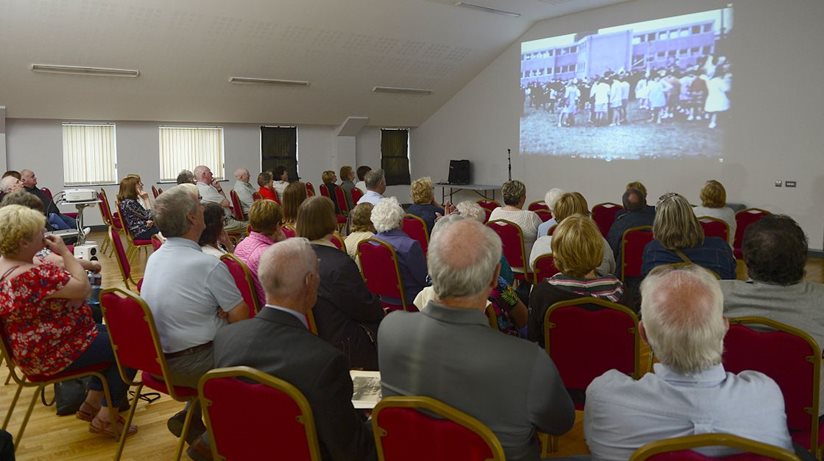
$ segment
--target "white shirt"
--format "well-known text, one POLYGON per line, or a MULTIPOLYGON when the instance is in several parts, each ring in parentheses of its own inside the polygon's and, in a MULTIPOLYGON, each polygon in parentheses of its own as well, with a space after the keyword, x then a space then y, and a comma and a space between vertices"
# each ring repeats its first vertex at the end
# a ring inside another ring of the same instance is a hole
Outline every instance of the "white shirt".
POLYGON ((285 181, 278 180, 273 182, 273 185, 274 189, 277 193, 280 200, 283 200, 283 195, 286 188, 289 184, 289 182, 285 181))
POLYGON ((355 187, 359 189, 365 194, 367 191, 367 189, 364 181, 358 181, 355 185, 355 187))
POLYGON ((384 196, 374 191, 369 190, 358 200, 357 204, 366 203, 370 203, 375 206, 380 200, 384 198, 384 196))
POLYGON ((737 223, 735 217, 735 213, 730 207, 714 208, 700 206, 693 208, 695 216, 699 218, 705 216, 721 219, 727 223, 729 228, 729 238, 728 240, 731 245, 734 244, 734 240, 736 232, 737 223))

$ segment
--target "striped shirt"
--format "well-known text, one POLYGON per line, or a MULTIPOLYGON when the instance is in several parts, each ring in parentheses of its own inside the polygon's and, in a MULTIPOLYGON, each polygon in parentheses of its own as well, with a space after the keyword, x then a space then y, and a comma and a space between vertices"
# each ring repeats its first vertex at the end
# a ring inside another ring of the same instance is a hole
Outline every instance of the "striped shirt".
POLYGON ((624 289, 621 281, 613 275, 609 274, 591 279, 586 279, 573 277, 560 273, 558 273, 546 280, 549 284, 582 296, 588 296, 606 299, 612 302, 618 302, 623 295, 624 289))

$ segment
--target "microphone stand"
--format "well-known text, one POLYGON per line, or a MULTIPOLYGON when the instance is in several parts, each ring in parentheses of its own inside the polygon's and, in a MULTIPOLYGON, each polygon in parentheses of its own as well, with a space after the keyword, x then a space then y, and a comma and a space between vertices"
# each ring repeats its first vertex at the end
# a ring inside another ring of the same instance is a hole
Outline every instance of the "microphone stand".
POLYGON ((508 181, 511 181, 512 179, 511 168, 512 170, 511 163, 511 149, 508 148, 507 150, 508 162, 508 181))

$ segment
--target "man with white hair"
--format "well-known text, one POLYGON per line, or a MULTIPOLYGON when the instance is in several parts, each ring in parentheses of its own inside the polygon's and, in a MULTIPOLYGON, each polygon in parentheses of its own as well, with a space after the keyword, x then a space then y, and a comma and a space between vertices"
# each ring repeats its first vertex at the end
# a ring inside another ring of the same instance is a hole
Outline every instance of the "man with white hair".
POLYGON ((225 220, 224 225, 224 229, 227 233, 244 231, 248 223, 235 220, 231 215, 231 206, 218 180, 214 178, 213 174, 209 167, 202 165, 198 165, 193 171, 196 181, 196 185, 201 196, 202 202, 211 202, 216 203, 224 207, 225 220))
MULTIPOLYGON (((649 344, 659 362, 654 365, 654 373, 648 373, 638 381, 613 369, 594 380, 587 389, 584 425, 586 439, 594 460, 627 460, 636 448, 652 441, 695 434, 714 433, 728 433, 792 450, 792 443, 787 427, 783 396, 776 382, 760 372, 745 371, 737 375, 725 372, 722 362, 723 342, 729 324, 723 316, 723 298, 719 283, 713 274, 695 264, 686 267, 660 266, 651 271, 640 286, 642 296, 640 334, 649 344)), ((715 448, 701 451, 710 456, 725 456, 730 450, 715 448)))
POLYGON ((0 199, 6 195, 17 191, 22 190, 23 186, 22 181, 11 175, 3 177, 0 181, 0 199))
POLYGON ((381 168, 376 170, 371 170, 365 174, 364 180, 367 191, 359 200, 356 204, 367 203, 371 203, 376 206, 380 200, 384 198, 383 193, 385 193, 387 187, 384 172, 381 168))
POLYGON ((442 401, 478 419, 493 431, 503 446, 508 461, 538 461, 539 453, 536 430, 559 436, 569 430, 574 422, 574 407, 554 364, 545 352, 536 345, 491 329, 484 312, 489 294, 498 284, 499 262, 502 250, 501 241, 493 231, 475 220, 452 215, 443 218, 436 224, 428 254, 428 263, 436 298, 418 313, 398 312, 387 315, 378 332, 379 360, 383 396, 402 395, 427 395, 442 401))
POLYGON ((254 194, 256 191, 254 187, 250 184, 250 174, 248 169, 244 168, 239 168, 235 170, 234 175, 236 181, 233 189, 238 196, 244 215, 248 217, 249 210, 254 200, 254 194))
POLYGON ((540 237, 548 235, 548 232, 551 227, 557 224, 557 222, 554 216, 555 212, 555 206, 558 200, 565 192, 565 191, 559 188, 552 188, 545 194, 545 200, 550 212, 553 216, 548 220, 538 226, 537 236, 540 237))

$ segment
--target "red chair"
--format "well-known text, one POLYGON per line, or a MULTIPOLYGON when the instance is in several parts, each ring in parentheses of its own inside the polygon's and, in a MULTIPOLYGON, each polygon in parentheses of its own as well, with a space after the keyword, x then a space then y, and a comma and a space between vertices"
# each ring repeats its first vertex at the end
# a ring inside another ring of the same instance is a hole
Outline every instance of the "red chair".
POLYGON ((219 258, 227 267, 235 283, 241 294, 244 301, 249 308, 249 318, 253 317, 259 312, 262 305, 257 293, 253 276, 245 263, 236 257, 230 254, 224 254, 219 258))
POLYGON ((798 461, 798 457, 793 453, 782 448, 730 434, 722 434, 698 434, 662 440, 648 443, 637 449, 633 454, 629 461, 706 461, 710 460, 751 461, 777 460, 782 461, 798 461), (710 457, 692 450, 696 448, 707 447, 719 447, 721 446, 727 447, 742 451, 743 453, 719 457, 710 457))
POLYGON ((329 192, 328 188, 324 182, 319 185, 319 189, 321 196, 326 197, 331 199, 331 195, 329 192))
POLYGON ((552 276, 560 272, 554 262, 554 258, 552 254, 545 254, 540 256, 535 260, 532 268, 533 270, 535 283, 539 283, 552 276))
POLYGON ((133 255, 146 249, 152 245, 151 239, 135 239, 126 224, 119 200, 116 204, 119 214, 116 218, 120 220, 122 231, 126 235, 129 246, 126 252, 127 256, 133 255))
POLYGON ((428 247, 428 238, 429 240, 428 229, 426 223, 423 219, 418 216, 411 214, 405 214, 401 223, 402 229, 409 237, 419 242, 422 248, 424 255, 426 255, 428 247))
POLYGON ((247 218, 243 211, 242 204, 237 193, 233 190, 230 190, 230 196, 232 208, 232 214, 235 219, 239 221, 243 221, 247 220, 247 218))
POLYGON ((811 336, 798 329, 767 318, 753 317, 742 317, 734 319, 729 319, 730 327, 725 337, 723 363, 726 371, 736 373, 746 370, 760 371, 774 380, 780 388, 784 397, 787 424, 793 440, 817 456, 821 448, 820 442, 824 436, 819 422, 818 413, 820 394, 821 349, 811 336))
POLYGON ((412 303, 407 306, 403 282, 401 276, 396 253, 393 247, 380 240, 373 238, 368 238, 358 244, 357 258, 360 262, 361 272, 368 289, 382 298, 400 299, 401 305, 390 304, 382 301, 384 310, 389 311, 399 310, 418 311, 412 303))
POLYGON ((725 241, 729 241, 729 227, 727 223, 720 219, 707 216, 698 217, 699 222, 702 227, 705 237, 719 237, 725 241))
MULTIPOLYGON (((118 216, 116 224, 112 216, 105 193, 105 190, 101 188, 97 195, 99 201, 98 206, 103 222, 110 228, 114 227, 116 231, 120 232, 120 221, 118 216)), ((111 240, 107 233, 100 247, 100 252, 107 255, 107 250, 113 250, 111 240)), ((111 257, 111 251, 109 254, 111 257)))
POLYGON ((152 243, 153 250, 155 251, 159 249, 162 245, 164 242, 158 234, 154 234, 151 239, 152 243))
MULTIPOLYGON (((125 428, 130 426, 144 386, 168 395, 177 401, 184 402, 197 400, 197 389, 173 385, 167 378, 168 374, 166 359, 160 344, 152 313, 144 301, 135 293, 117 288, 103 290, 100 299, 103 314, 122 379, 130 386, 137 386, 126 421, 125 428), (141 371, 139 381, 135 378, 131 380, 125 370, 127 368, 141 371)), ((176 460, 180 459, 183 447, 191 422, 192 411, 187 411, 183 430, 177 445, 176 460)), ((125 445, 126 431, 121 436, 115 460, 120 459, 125 445)))
POLYGON ((632 277, 636 277, 640 278, 642 275, 642 264, 643 252, 646 245, 653 240, 652 226, 639 226, 626 230, 623 235, 621 245, 621 277, 622 281, 632 277))
POLYGON ((379 461, 409 461, 416 460, 439 461, 504 461, 505 457, 503 449, 495 434, 485 425, 475 418, 438 400, 424 396, 384 397, 376 406, 372 414, 372 425, 379 461))
POLYGON ((518 225, 506 220, 493 220, 485 224, 500 236, 503 247, 503 254, 515 273, 515 279, 530 282, 534 279, 534 275, 529 271, 528 256, 525 251, 522 230, 518 225))
POLYGON ((321 461, 320 448, 312 410, 305 396, 290 383, 250 367, 241 366, 211 370, 205 374, 199 381, 199 397, 206 419, 212 453, 215 460, 248 460, 259 459, 267 453, 279 459, 301 461, 321 461))
POLYGON ((47 197, 49 201, 53 201, 53 195, 49 188, 45 187, 41 187, 43 188, 40 188, 41 192, 47 197))
POLYGON ((333 233, 330 238, 330 241, 339 249, 345 251, 345 245, 343 239, 337 233, 333 233))
POLYGON ((335 194, 339 209, 344 215, 348 214, 350 210, 348 205, 347 198, 345 192, 342 187, 337 187, 335 190, 335 194))
POLYGON ((615 219, 618 212, 624 208, 621 205, 610 202, 605 202, 594 205, 592 209, 592 217, 604 237, 606 237, 615 219))
POLYGON ((290 226, 284 225, 280 227, 282 228, 281 229, 284 234, 286 238, 291 238, 296 236, 296 230, 290 226))
POLYGON ((356 188, 352 189, 352 200, 353 206, 357 205, 358 201, 362 198, 364 194, 360 189, 356 188))
POLYGON ((478 200, 477 202, 479 206, 485 210, 486 217, 484 223, 486 223, 489 221, 491 213, 494 209, 500 207, 500 205, 497 201, 491 200, 478 200))
POLYGON ((637 315, 627 307, 601 299, 592 297, 584 297, 553 304, 545 313, 543 326, 546 352, 551 357, 557 368, 566 388, 571 391, 577 409, 583 409, 584 403, 583 392, 592 380, 609 370, 615 369, 636 379, 640 377, 640 338, 637 315))
MULTIPOLYGON (((119 232, 113 228, 109 226, 108 236, 112 244, 113 251, 125 286, 129 290, 130 284, 139 292, 140 289, 137 283, 132 277, 131 266, 119 232)), ((154 244, 154 240, 150 241, 154 244)))
POLYGON ((158 188, 154 185, 152 185, 151 188, 153 195, 155 199, 160 195, 160 192, 158 188))
POLYGON ((534 201, 529 204, 527 209, 530 211, 537 211, 541 210, 550 211, 548 205, 542 200, 538 200, 540 201, 534 201))
MULTIPOLYGON (((253 197, 253 201, 258 201, 262 199, 262 197, 259 192, 253 192, 252 197, 253 197)), ((275 196, 277 197, 277 195, 275 192, 275 196)), ((278 202, 279 204, 279 200, 275 200, 278 202)))
POLYGON ((308 182, 308 180, 305 184, 307 194, 307 198, 315 195, 315 191, 314 187, 311 182, 308 182))
POLYGON ((733 248, 735 257, 737 259, 743 259, 742 249, 741 251, 744 233, 747 227, 751 224, 770 214, 770 212, 759 208, 749 208, 736 212, 735 216, 736 222, 736 229, 733 248))

